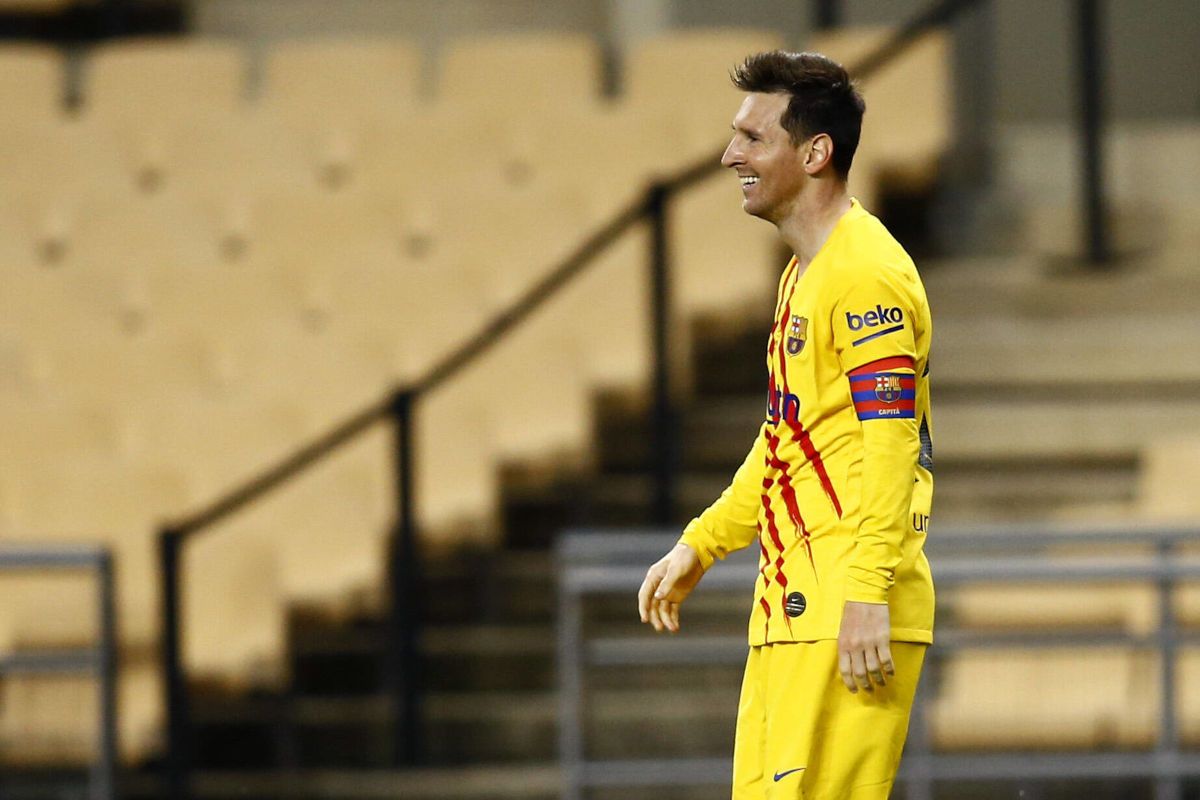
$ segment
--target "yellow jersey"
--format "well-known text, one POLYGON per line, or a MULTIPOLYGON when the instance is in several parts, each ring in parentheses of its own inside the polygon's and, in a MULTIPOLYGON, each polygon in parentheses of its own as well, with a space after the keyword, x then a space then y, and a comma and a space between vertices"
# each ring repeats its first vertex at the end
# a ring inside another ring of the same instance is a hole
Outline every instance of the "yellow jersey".
POLYGON ((932 329, 926 293, 911 258, 878 220, 854 200, 806 270, 800 270, 794 256, 781 276, 767 352, 768 388, 766 417, 749 454, 720 498, 685 528, 681 541, 696 550, 705 569, 729 552, 758 542, 760 568, 749 625, 749 644, 837 639, 845 600, 889 604, 892 640, 932 643, 935 592, 923 546, 930 519, 933 462, 928 361, 932 329))

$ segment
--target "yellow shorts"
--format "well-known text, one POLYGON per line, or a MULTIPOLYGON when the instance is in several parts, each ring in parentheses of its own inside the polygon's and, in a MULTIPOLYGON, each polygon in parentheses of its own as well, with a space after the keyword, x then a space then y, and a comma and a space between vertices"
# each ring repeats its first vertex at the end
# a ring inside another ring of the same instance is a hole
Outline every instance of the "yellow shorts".
POLYGON ((910 713, 927 645, 894 641, 890 646, 896 673, 883 688, 851 694, 839 674, 836 640, 805 643, 779 643, 750 648, 740 699, 734 753, 732 800, 886 800, 891 790, 907 734, 910 713))

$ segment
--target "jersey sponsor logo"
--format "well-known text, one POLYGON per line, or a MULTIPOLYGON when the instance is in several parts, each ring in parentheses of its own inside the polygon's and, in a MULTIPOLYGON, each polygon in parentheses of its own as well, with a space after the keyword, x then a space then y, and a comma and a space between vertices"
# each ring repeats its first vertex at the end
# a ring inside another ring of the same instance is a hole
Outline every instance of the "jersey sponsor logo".
POLYGON ((773 777, 773 782, 778 782, 789 775, 803 771, 807 768, 805 766, 775 773, 773 777))
POLYGON ((903 312, 899 307, 883 308, 881 304, 877 304, 875 308, 860 315, 847 312, 846 318, 849 329, 855 332, 868 328, 878 327, 882 325, 903 324, 903 312))
POLYGON ((881 330, 872 330, 862 337, 852 342, 852 346, 856 347, 871 340, 902 330, 904 326, 904 318, 903 311, 897 306, 886 308, 878 303, 875 308, 860 314, 846 312, 846 322, 850 332, 856 332, 883 327, 881 330))
POLYGON ((789 617, 795 618, 801 616, 805 611, 807 607, 807 602, 805 596, 799 592, 793 592, 787 596, 784 606, 785 614, 789 617))
POLYGON ((786 348, 789 355, 794 356, 799 354, 803 349, 806 342, 807 319, 796 315, 792 315, 786 343, 786 348))
POLYGON ((924 532, 928 530, 930 518, 930 515, 917 512, 912 512, 912 521, 914 532, 924 532))
POLYGON ((767 412, 769 421, 773 424, 778 424, 781 419, 795 423, 799 423, 800 400, 798 396, 792 393, 784 393, 778 389, 769 394, 767 412))

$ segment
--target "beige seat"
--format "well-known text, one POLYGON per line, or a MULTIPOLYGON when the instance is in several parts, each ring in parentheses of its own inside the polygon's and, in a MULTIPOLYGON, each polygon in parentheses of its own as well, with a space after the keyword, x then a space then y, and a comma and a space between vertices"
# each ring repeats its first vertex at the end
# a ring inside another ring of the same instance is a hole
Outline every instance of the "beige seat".
POLYGON ((590 36, 558 33, 548 34, 519 34, 458 38, 448 44, 440 58, 437 101, 518 115, 525 114, 540 116, 558 112, 563 107, 592 105, 598 100, 601 84, 601 49, 590 36))
POLYGON ((955 654, 943 664, 938 691, 930 712, 930 728, 936 748, 945 750, 995 749, 1046 750, 1146 747, 1154 741, 1157 731, 1155 698, 1148 695, 1150 658, 1127 650, 1085 648, 1044 650, 988 650, 955 654))
MULTIPOLYGON (((860 88, 867 105, 860 144, 851 174, 851 189, 870 209, 880 185, 911 191, 927 189, 936 177, 938 162, 948 149, 953 132, 949 37, 944 31, 936 30, 925 35, 901 56, 861 82, 860 88)), ((849 69, 887 40, 891 32, 881 28, 844 28, 817 36, 810 44, 810 48, 840 61, 849 69)))
POLYGON ((0 49, 0 102, 6 110, 0 128, 7 128, 17 121, 50 123, 61 120, 64 115, 63 91, 64 87, 64 57, 58 49, 40 46, 7 44, 0 49))
POLYGON ((759 309, 771 303, 775 287, 788 257, 773 226, 742 212, 740 189, 733 175, 722 173, 680 195, 671 210, 672 241, 675 272, 673 276, 681 313, 738 315, 748 307, 759 309))
MULTIPOLYGON (((96 541, 110 544, 119 565, 117 586, 122 642, 145 646, 157 636, 157 565, 153 535, 158 522, 186 506, 191 497, 185 477, 179 470, 155 464, 113 459, 76 457, 41 463, 27 461, 18 476, 16 536, 33 541, 96 541)), ((54 598, 58 607, 76 609, 63 620, 66 627, 51 629, 37 619, 25 620, 14 635, 19 643, 43 640, 86 641, 92 636, 94 614, 85 610, 95 603, 90 590, 78 594, 62 592, 54 598), (67 623, 81 626, 73 632, 67 623)))
POLYGON ((77 122, 32 121, 5 128, 0 134, 0 201, 3 213, 0 238, 7 261, 58 265, 65 256, 73 229, 83 208, 98 198, 110 203, 131 195, 127 177, 118 166, 116 143, 105 132, 77 122))
POLYGON ((190 679, 244 688, 279 685, 285 676, 286 606, 278 552, 258 524, 265 517, 261 507, 255 507, 196 535, 185 546, 182 571, 183 613, 181 624, 186 669, 190 679))
POLYGON ((232 114, 241 106, 247 71, 247 57, 241 46, 227 41, 192 39, 186 40, 146 39, 103 45, 90 53, 84 66, 83 103, 85 115, 112 125, 141 127, 191 118, 198 113, 232 114))
POLYGON ((406 196, 417 196, 450 181, 461 185, 470 181, 494 182, 520 179, 523 175, 520 165, 513 167, 511 158, 506 154, 504 126, 490 120, 481 108, 456 104, 437 104, 420 108, 404 115, 386 115, 370 120, 358 143, 346 149, 345 162, 353 169, 356 162, 357 183, 370 195, 381 196, 400 191, 406 196))
MULTIPOLYGON (((151 194, 164 192, 193 197, 211 204, 231 196, 246 203, 248 198, 259 192, 298 191, 318 184, 317 159, 305 149, 304 142, 274 115, 256 110, 233 113, 195 113, 177 121, 159 123, 152 120, 123 130, 115 137, 118 149, 117 164, 131 190, 151 194)), ((93 124, 93 128, 104 130, 102 125, 93 124)))
POLYGON ((626 60, 622 85, 622 102, 641 113, 657 117, 673 127, 675 150, 684 161, 716 153, 728 142, 731 124, 743 96, 730 84, 729 71, 751 54, 779 48, 782 44, 780 36, 773 31, 730 28, 676 32, 638 42, 626 60))
POLYGON ((581 191, 588 197, 597 226, 644 195, 646 187, 656 175, 668 175, 686 164, 686 153, 681 153, 675 140, 679 133, 679 125, 622 103, 595 109, 567 109, 536 125, 516 119, 505 120, 498 133, 496 146, 502 148, 502 173, 511 185, 536 182, 565 185, 581 191))
POLYGON ((1200 437, 1183 436, 1173 439, 1153 442, 1143 449, 1137 491, 1137 506, 1140 515, 1155 519, 1190 521, 1200 520, 1200 498, 1194 490, 1195 480, 1200 477, 1200 437))
POLYGON ((368 118, 391 108, 393 113, 407 110, 418 101, 422 51, 411 43, 395 39, 322 39, 282 41, 271 45, 266 57, 263 82, 258 100, 260 104, 294 116, 300 123, 305 115, 312 124, 319 125, 328 120, 368 118))

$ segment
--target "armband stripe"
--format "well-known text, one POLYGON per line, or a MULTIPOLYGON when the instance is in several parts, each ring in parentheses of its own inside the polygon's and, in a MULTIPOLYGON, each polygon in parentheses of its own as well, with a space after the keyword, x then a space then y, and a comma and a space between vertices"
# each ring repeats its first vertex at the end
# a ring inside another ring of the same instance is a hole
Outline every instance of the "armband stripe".
MULTIPOLYGON (((852 395, 856 408, 865 402, 874 402, 878 400, 877 394, 874 388, 867 391, 855 391, 852 395)), ((897 400, 902 401, 906 400, 915 401, 916 395, 915 389, 902 389, 897 400)))

